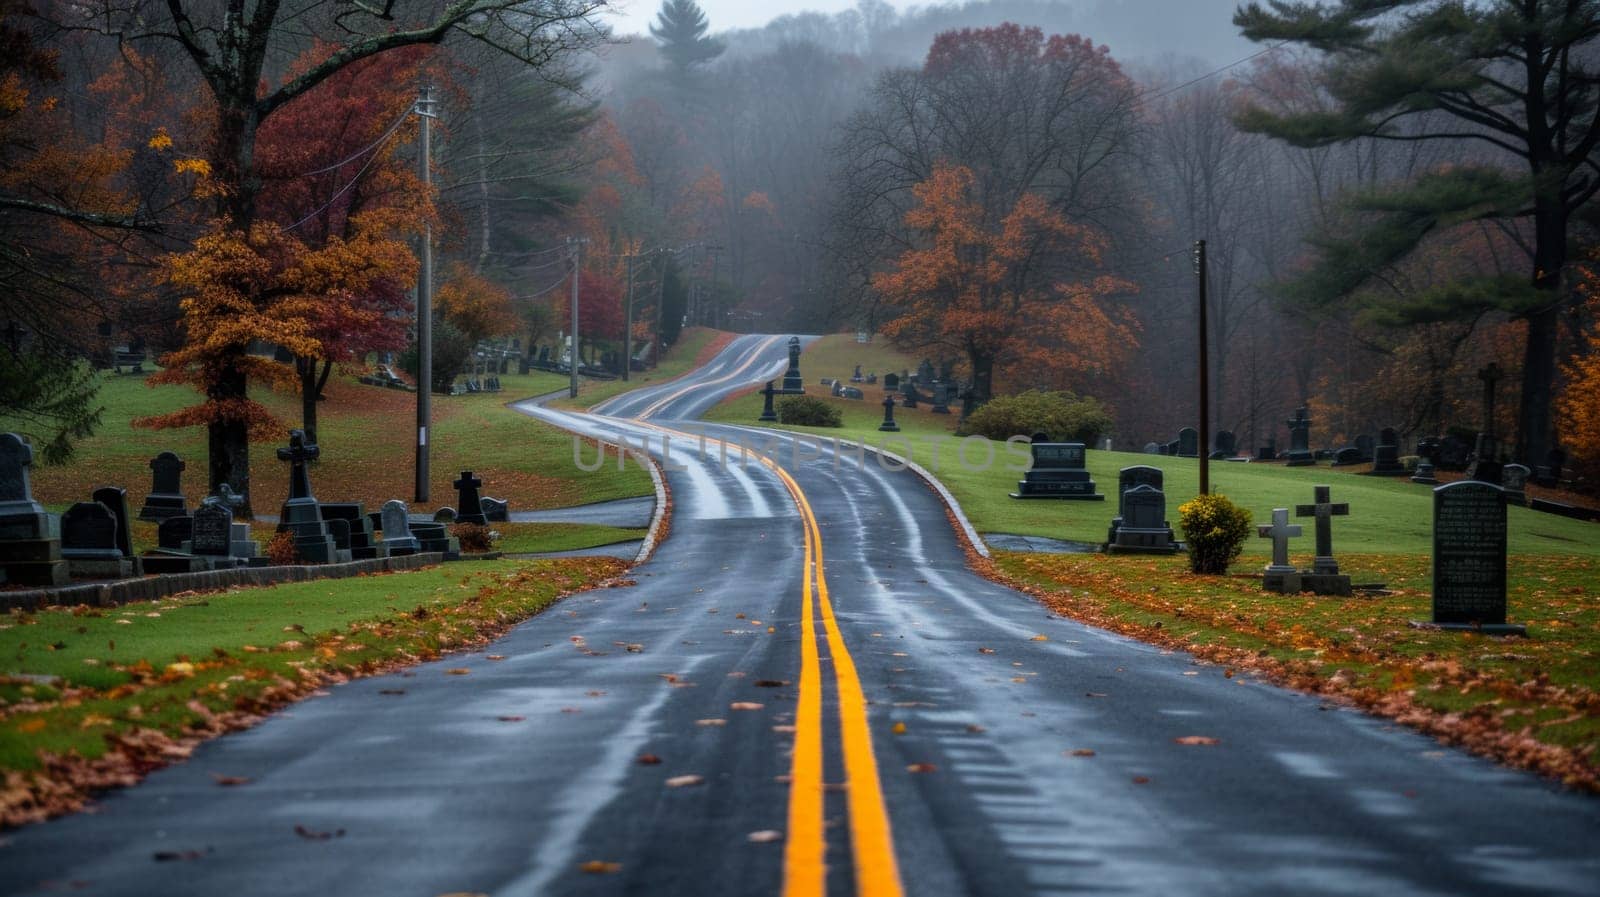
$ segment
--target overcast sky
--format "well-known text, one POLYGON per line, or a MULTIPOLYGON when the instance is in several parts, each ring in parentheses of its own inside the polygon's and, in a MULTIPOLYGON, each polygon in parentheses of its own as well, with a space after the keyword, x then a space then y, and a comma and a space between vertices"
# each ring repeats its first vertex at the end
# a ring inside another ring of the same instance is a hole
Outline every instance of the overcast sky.
MULTIPOLYGON (((713 31, 722 31, 734 28, 758 27, 781 15, 808 10, 831 13, 854 7, 854 0, 697 0, 708 17, 713 31)), ((613 0, 613 4, 623 13, 614 19, 614 26, 619 34, 645 34, 649 25, 660 6, 660 0, 613 0)), ((905 4, 896 3, 897 8, 905 4)))

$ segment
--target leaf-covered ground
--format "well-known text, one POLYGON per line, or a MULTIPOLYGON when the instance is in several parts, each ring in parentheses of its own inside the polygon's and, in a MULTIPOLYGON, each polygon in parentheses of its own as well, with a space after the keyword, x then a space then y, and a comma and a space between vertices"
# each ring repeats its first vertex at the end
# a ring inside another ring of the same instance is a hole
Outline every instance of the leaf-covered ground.
POLYGON ((174 596, 165 600, 107 609, 84 607, 0 616, 0 828, 76 809, 96 790, 130 784, 149 771, 188 754, 201 739, 252 725, 266 714, 325 685, 435 658, 443 653, 482 644, 568 593, 615 579, 627 566, 611 558, 449 564, 414 572, 174 596))
POLYGON ((1100 555, 1004 555, 977 564, 998 578, 1029 591, 1058 613, 1235 668, 1251 670, 1296 688, 1340 697, 1438 737, 1515 766, 1532 769, 1584 790, 1600 790, 1600 562, 1588 557, 1513 557, 1510 567, 1509 617, 1528 626, 1529 638, 1502 638, 1410 628, 1407 622, 1431 617, 1430 562, 1426 556, 1387 555, 1341 556, 1341 568, 1359 583, 1388 583, 1390 594, 1345 599, 1265 593, 1249 561, 1224 578, 1192 575, 1181 557, 1142 558, 1100 555))

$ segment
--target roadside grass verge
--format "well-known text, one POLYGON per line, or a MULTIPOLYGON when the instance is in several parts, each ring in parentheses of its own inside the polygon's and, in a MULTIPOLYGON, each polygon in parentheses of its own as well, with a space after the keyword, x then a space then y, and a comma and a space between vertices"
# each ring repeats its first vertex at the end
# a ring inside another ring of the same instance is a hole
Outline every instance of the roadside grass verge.
POLYGON ((1586 790, 1600 791, 1600 593, 1600 562, 1591 557, 1537 557, 1512 563, 1508 594, 1511 618, 1529 627, 1530 638, 1499 638, 1409 628, 1406 621, 1430 619, 1429 558, 1391 554, 1344 556, 1341 568, 1388 582, 1393 595, 1344 599, 1267 594, 1242 563, 1226 578, 1190 575, 1182 557, 1001 554, 977 564, 1008 583, 1025 589, 1058 613, 1236 669, 1253 671, 1291 687, 1334 696, 1511 765, 1531 769, 1586 790))
MULTIPOLYGON (((914 410, 895 408, 900 433, 878 433, 883 413, 881 387, 866 387, 866 401, 829 397, 821 387, 807 386, 808 391, 840 408, 844 427, 828 428, 758 424, 762 397, 751 392, 729 398, 703 416, 708 421, 785 429, 858 441, 911 458, 934 474, 950 489, 979 533, 1012 533, 1091 543, 1103 543, 1111 519, 1116 515, 1118 472, 1126 466, 1147 465, 1164 470, 1168 520, 1176 524, 1179 504, 1198 494, 1199 460, 1125 452, 1087 451, 1087 466, 1105 502, 1011 499, 1026 463, 1028 447, 996 444, 992 463, 980 443, 967 448, 968 465, 961 463, 960 441, 953 437, 957 415, 932 415, 925 404, 914 410)), ((1341 469, 1211 461, 1212 490, 1249 509, 1256 522, 1269 522, 1271 509, 1311 502, 1315 484, 1332 485, 1332 500, 1351 504, 1350 516, 1333 521, 1335 552, 1424 555, 1431 552, 1432 497, 1430 488, 1399 478, 1366 477, 1341 469)), ((1511 506, 1509 510, 1509 551, 1514 555, 1573 555, 1600 558, 1600 525, 1511 506)), ((1314 552, 1308 520, 1305 537, 1291 542, 1292 553, 1308 562, 1314 552)), ((1271 541, 1252 538, 1245 545, 1246 555, 1270 555, 1271 541)))
MULTIPOLYGON (((588 474, 574 465, 572 435, 509 409, 505 404, 565 386, 564 378, 542 373, 502 376, 502 393, 434 397, 430 460, 430 500, 412 509, 420 512, 456 503, 452 484, 461 470, 473 470, 485 481, 484 494, 510 500, 513 509, 537 509, 653 494, 649 474, 634 464, 619 472, 614 463, 588 474)), ((114 483, 127 489, 131 508, 136 514, 150 486, 149 460, 161 451, 175 451, 188 464, 183 483, 192 508, 207 493, 205 432, 199 428, 158 431, 131 427, 132 419, 176 410, 196 400, 195 392, 180 386, 147 387, 142 376, 107 376, 98 398, 106 409, 101 430, 82 442, 71 464, 33 468, 34 496, 55 511, 88 497, 94 488, 114 483)), ((414 490, 415 394, 363 385, 348 377, 334 376, 319 410, 319 442, 323 457, 310 469, 314 493, 325 501, 362 501, 374 512, 388 499, 411 500, 414 490)), ((273 453, 285 440, 251 445, 252 501, 256 513, 276 514, 287 494, 288 469, 273 453)), ((299 424, 299 400, 293 395, 257 390, 252 394, 291 427, 299 424)))
POLYGON ((592 524, 545 523, 513 523, 491 523, 490 528, 502 535, 494 545, 494 550, 509 553, 532 553, 576 550, 644 539, 648 529, 592 524))
POLYGON ((627 566, 614 558, 569 559, 448 564, 413 572, 175 596, 161 601, 110 608, 66 608, 0 617, 0 826, 20 824, 77 808, 94 790, 131 783, 150 770, 187 755, 199 740, 255 724, 267 713, 328 684, 437 658, 441 654, 480 645, 567 594, 618 576, 627 566))
MULTIPOLYGON (((684 375, 706 363, 731 341, 738 334, 701 327, 694 327, 683 330, 677 343, 668 349, 655 368, 640 372, 632 372, 630 380, 625 382, 620 379, 609 381, 580 381, 579 394, 576 399, 564 397, 552 401, 550 406, 570 410, 586 410, 602 401, 628 391, 646 386, 658 385, 684 375)), ((567 379, 563 376, 560 388, 568 386, 567 379)))

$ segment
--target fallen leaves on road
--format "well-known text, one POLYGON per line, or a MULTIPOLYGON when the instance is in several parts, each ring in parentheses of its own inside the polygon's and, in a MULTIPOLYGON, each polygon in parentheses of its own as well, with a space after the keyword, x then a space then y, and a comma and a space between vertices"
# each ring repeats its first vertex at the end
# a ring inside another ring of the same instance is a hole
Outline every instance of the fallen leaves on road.
POLYGON ((789 685, 789 682, 784 680, 763 679, 753 682, 755 687, 761 687, 770 688, 783 687, 789 685))
POLYGON ((212 848, 208 847, 204 851, 192 849, 182 850, 166 850, 153 852, 152 859, 157 862, 189 861, 199 859, 212 852, 212 848))
POLYGON ((734 702, 730 704, 730 709, 737 711, 757 711, 764 708, 764 704, 756 702, 734 702))
POLYGON ((936 771, 937 767, 935 764, 923 762, 909 764, 906 768, 908 772, 915 773, 930 773, 936 771))
POLYGON ((726 719, 721 718, 697 719, 695 725, 706 727, 726 726, 726 719))
POLYGON ((995 649, 987 647, 981 647, 977 650, 980 654, 991 655, 996 653, 995 649))
POLYGON ((497 717, 497 720, 503 722, 519 722, 524 721, 527 717, 520 715, 502 715, 497 717))
POLYGON ((1084 697, 1095 698, 1104 698, 1108 696, 1106 693, 1090 692, 1086 692, 1084 697))
POLYGON ((677 788, 695 786, 703 784, 704 780, 702 776, 693 774, 687 774, 678 776, 671 777, 665 780, 665 785, 670 788, 677 788))
POLYGON ((1064 752, 1066 755, 1076 757, 1092 757, 1096 755, 1096 752, 1091 749, 1082 748, 1078 749, 1074 749, 1068 752, 1064 752))
POLYGON ((966 731, 971 734, 979 734, 984 732, 987 730, 984 726, 976 724, 968 724, 966 727, 966 731))
POLYGON ((774 830, 763 830, 750 833, 746 838, 753 843, 769 843, 781 840, 783 836, 781 832, 774 830))
POLYGON ((392 696, 397 695, 402 695, 406 694, 406 689, 387 688, 385 689, 381 689, 378 693, 381 695, 388 695, 392 696))
POLYGON ((490 661, 502 661, 506 659, 506 655, 493 654, 489 654, 491 655, 486 655, 486 659, 490 661))
POLYGON ((902 721, 897 721, 892 725, 891 730, 895 735, 904 735, 907 731, 907 725, 902 721))
POLYGON ((1032 641, 1039 642, 1048 641, 1048 636, 1042 634, 1038 634, 1029 639, 1032 641))
POLYGON ((315 831, 298 824, 294 828, 294 832, 303 839, 324 841, 342 837, 346 834, 343 827, 332 831, 315 831))
POLYGON ((251 783, 252 779, 248 777, 219 774, 220 773, 212 773, 211 775, 215 783, 219 786, 229 787, 242 785, 251 783))
POLYGON ((1150 782, 1149 778, 1145 776, 1136 776, 1131 779, 1134 784, 1146 784, 1150 782))
POLYGON ((1191 735, 1174 738, 1174 742, 1181 745, 1197 746, 1214 745, 1218 744, 1219 740, 1213 737, 1196 735, 1191 735))
POLYGON ((613 874, 621 871, 622 867, 621 863, 596 860, 590 860, 579 865, 580 871, 589 874, 613 874))
POLYGON ((469 675, 472 671, 467 668, 451 668, 446 671, 448 675, 469 675))
POLYGON ((653 754, 646 753, 639 756, 636 760, 639 765, 658 765, 662 762, 661 758, 653 754))

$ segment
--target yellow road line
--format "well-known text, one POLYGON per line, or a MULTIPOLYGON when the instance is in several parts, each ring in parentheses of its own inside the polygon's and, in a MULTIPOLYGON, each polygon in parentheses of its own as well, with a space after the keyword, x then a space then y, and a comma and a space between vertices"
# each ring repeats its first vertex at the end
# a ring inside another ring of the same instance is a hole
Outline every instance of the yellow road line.
POLYGON ((728 374, 712 380, 693 383, 648 406, 635 417, 641 419, 656 412, 663 406, 690 392, 733 379, 741 374, 759 359, 762 352, 781 337, 771 336, 760 344, 750 358, 741 366, 728 374))
MULTIPOLYGON (((803 520, 804 563, 801 670, 794 750, 791 765, 789 811, 785 858, 784 897, 821 897, 826 894, 820 654, 816 633, 816 619, 819 615, 825 630, 838 693, 840 737, 848 789, 848 810, 857 894, 861 897, 903 897, 887 809, 867 721, 866 702, 858 673, 835 618, 826 580, 820 526, 806 496, 792 476, 763 454, 755 456, 778 476, 795 501, 803 520), (820 613, 813 610, 813 600, 819 604, 820 613)), ((691 440, 698 437, 655 424, 641 422, 643 426, 691 440)), ((706 440, 710 444, 721 445, 721 440, 706 440)))

